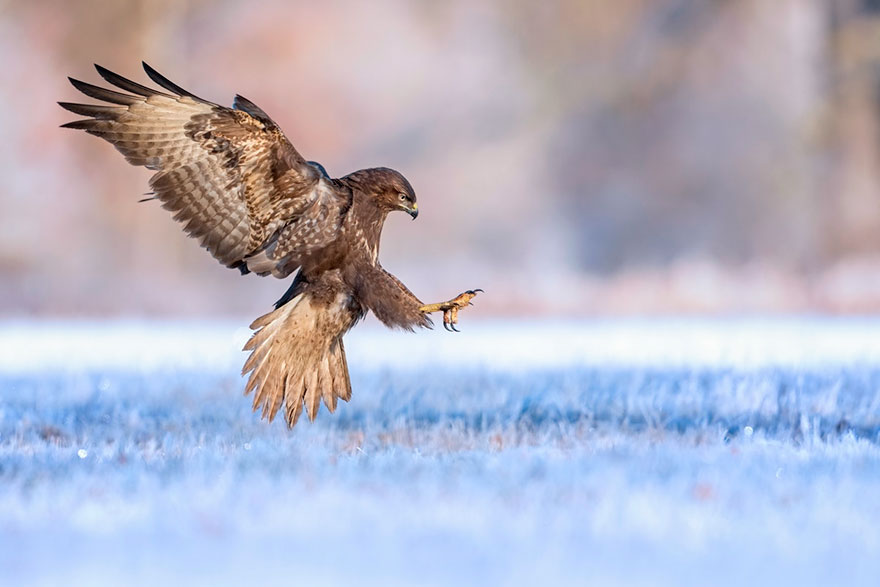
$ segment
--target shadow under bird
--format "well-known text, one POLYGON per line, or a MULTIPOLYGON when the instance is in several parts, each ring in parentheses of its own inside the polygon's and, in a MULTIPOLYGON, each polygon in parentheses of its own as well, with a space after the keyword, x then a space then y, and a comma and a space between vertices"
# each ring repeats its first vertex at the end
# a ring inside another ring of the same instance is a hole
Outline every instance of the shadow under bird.
POLYGON ((311 421, 317 415, 321 401, 333 412, 339 399, 349 401, 351 389, 342 336, 371 310, 384 325, 411 330, 432 325, 428 314, 442 311, 444 327, 455 331, 458 311, 469 304, 480 289, 469 290, 446 302, 426 305, 380 265, 378 258, 380 236, 387 214, 398 209, 416 218, 419 210, 412 185, 397 171, 385 168, 364 169, 333 180, 319 163, 305 161, 266 112, 237 94, 231 109, 202 99, 173 83, 144 63, 146 74, 165 91, 148 88, 96 65, 99 75, 116 89, 108 89, 69 78, 75 89, 103 104, 58 103, 67 110, 86 117, 62 126, 82 130, 108 141, 132 164, 156 171, 149 181, 153 195, 213 257, 226 266, 247 273, 285 278, 295 273, 291 286, 271 311, 250 324, 255 332, 245 346, 251 353, 241 372, 249 375, 244 393, 254 393, 253 406, 271 421, 283 404, 287 426, 293 427, 304 410, 311 421))

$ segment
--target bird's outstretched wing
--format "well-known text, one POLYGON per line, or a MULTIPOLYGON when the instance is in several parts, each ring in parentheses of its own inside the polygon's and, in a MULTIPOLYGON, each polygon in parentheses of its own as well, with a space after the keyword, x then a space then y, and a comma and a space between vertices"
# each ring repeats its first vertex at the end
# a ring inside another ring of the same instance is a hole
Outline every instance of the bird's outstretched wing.
POLYGON ((99 75, 122 92, 71 79, 71 83, 85 95, 105 102, 99 105, 59 103, 65 109, 90 118, 65 124, 67 128, 82 129, 113 144, 130 163, 158 171, 149 181, 156 198, 184 225, 184 229, 225 266, 245 268, 253 259, 258 272, 285 275, 295 268, 297 256, 333 237, 335 226, 324 226, 333 215, 328 213, 345 205, 316 168, 305 161, 266 113, 246 99, 236 96, 232 109, 208 102, 181 88, 144 63, 146 74, 167 92, 150 89, 96 65, 99 75))

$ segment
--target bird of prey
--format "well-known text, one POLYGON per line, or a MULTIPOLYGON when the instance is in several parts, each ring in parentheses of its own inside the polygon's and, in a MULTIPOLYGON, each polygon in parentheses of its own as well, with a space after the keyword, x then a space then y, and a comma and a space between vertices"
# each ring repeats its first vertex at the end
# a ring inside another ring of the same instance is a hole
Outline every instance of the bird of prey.
POLYGON ((442 311, 444 328, 455 331, 458 310, 470 304, 479 289, 469 290, 446 302, 425 305, 377 261, 381 231, 388 213, 401 210, 416 218, 418 210, 414 188, 399 172, 386 168, 364 169, 336 179, 330 178, 320 164, 305 160, 264 110, 237 94, 231 108, 204 100, 178 86, 144 63, 144 71, 163 90, 151 89, 96 65, 99 75, 116 89, 108 89, 70 78, 73 87, 102 104, 59 103, 64 109, 87 118, 64 124, 64 128, 80 129, 108 141, 132 164, 156 171, 149 181, 153 196, 220 264, 248 273, 285 278, 295 273, 291 286, 271 311, 250 324, 254 333, 243 349, 251 352, 241 372, 249 375, 244 394, 254 392, 253 407, 271 422, 283 404, 287 427, 294 427, 303 411, 313 420, 322 401, 332 413, 339 399, 349 401, 351 389, 342 336, 370 311, 385 325, 410 330, 431 325, 428 314, 442 311))

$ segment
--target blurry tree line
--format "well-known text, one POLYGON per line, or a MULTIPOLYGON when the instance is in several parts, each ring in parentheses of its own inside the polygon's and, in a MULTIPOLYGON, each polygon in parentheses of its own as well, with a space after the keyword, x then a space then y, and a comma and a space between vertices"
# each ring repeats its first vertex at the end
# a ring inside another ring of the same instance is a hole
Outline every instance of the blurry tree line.
POLYGON ((546 98, 557 120, 547 149, 561 212, 578 240, 574 248, 577 267, 589 271, 614 271, 632 264, 662 265, 682 256, 701 256, 731 263, 764 258, 811 271, 848 255, 876 254, 880 248, 880 186, 878 142, 880 138, 880 3, 875 0, 658 0, 611 3, 574 1, 553 4, 540 19, 529 2, 516 14, 525 48, 525 59, 546 90, 546 98))
MULTIPOLYGON (((106 143, 56 128, 70 119, 53 102, 82 99, 65 81, 66 74, 96 83, 93 61, 143 82, 141 58, 196 94, 224 103, 240 92, 272 114, 305 157, 321 161, 333 176, 376 164, 399 168, 414 184, 424 212, 415 224, 389 219, 382 245, 382 262, 426 298, 453 293, 458 286, 491 288, 503 311, 529 311, 536 296, 578 308, 586 290, 622 274, 673 271, 689 260, 731 268, 757 263, 802 275, 817 275, 851 259, 870 260, 864 267, 880 268, 880 0, 620 0, 490 1, 267 2, 138 0, 0 2, 0 119, 5 139, 0 148, 0 311, 66 313, 251 311, 274 300, 282 284, 233 277, 184 236, 158 206, 134 203, 146 188, 147 172, 128 167, 106 143)), ((880 303, 880 284, 870 285, 880 303)))

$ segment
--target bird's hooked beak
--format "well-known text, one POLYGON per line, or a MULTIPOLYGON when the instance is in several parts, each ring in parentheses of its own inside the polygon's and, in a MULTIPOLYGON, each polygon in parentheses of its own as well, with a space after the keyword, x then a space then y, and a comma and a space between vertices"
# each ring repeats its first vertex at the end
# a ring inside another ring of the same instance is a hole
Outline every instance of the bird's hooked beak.
POLYGON ((414 221, 417 217, 419 212, 418 211, 418 205, 417 203, 413 203, 412 208, 406 210, 407 212, 412 218, 414 221))

